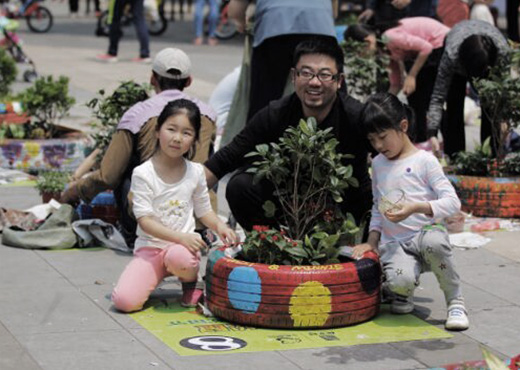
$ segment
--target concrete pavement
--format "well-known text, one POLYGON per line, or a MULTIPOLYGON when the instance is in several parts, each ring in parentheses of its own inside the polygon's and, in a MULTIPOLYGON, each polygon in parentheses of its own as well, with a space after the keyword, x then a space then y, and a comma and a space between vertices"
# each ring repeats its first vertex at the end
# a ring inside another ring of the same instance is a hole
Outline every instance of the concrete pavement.
MULTIPOLYGON (((423 369, 460 361, 482 359, 480 346, 485 346, 501 358, 510 357, 520 352, 520 232, 491 232, 492 242, 477 250, 454 250, 462 281, 471 323, 470 330, 456 334, 450 339, 283 351, 185 357, 181 357, 126 315, 113 311, 109 297, 114 284, 131 257, 107 250, 35 251, 0 246, 0 370, 137 369, 307 369, 423 369)), ((54 31, 46 35, 37 35, 19 31, 25 42, 24 49, 35 61, 40 74, 63 74, 71 77, 71 89, 80 103, 86 101, 100 88, 112 89, 121 80, 133 78, 140 82, 148 79, 150 67, 123 61, 114 65, 103 65, 93 60, 94 55, 105 50, 108 40, 93 37, 93 19, 70 20, 62 16, 67 12, 62 3, 47 2, 58 15, 54 31)), ((192 58, 196 80, 188 92, 206 100, 220 78, 233 69, 241 60, 241 40, 235 40, 215 48, 205 47, 198 48, 191 45, 191 23, 177 21, 162 39, 152 39, 152 50, 156 52, 168 44, 184 48, 192 58)), ((442 329, 445 316, 444 299, 432 274, 424 274, 417 292, 415 315, 442 329)), ((41 202, 37 192, 30 187, 0 187, 0 207, 24 209, 41 202)), ((121 59, 130 59, 138 49, 135 38, 127 37, 121 45, 121 59)), ((89 112, 80 106, 74 109, 70 124, 85 127, 89 112)), ((180 296, 180 285, 172 278, 155 293, 180 296)))

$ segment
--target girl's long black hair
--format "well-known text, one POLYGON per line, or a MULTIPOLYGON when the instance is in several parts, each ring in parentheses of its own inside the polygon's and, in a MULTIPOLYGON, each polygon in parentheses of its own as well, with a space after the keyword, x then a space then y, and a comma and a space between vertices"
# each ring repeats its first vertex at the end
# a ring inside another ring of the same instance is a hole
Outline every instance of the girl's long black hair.
POLYGON ((405 119, 409 122, 407 133, 411 140, 415 139, 410 135, 413 135, 415 122, 415 115, 413 109, 399 100, 395 95, 386 92, 382 93, 376 93, 368 98, 363 107, 360 118, 361 126, 366 134, 373 133, 379 133, 389 129, 398 131, 402 131, 399 123, 405 119))

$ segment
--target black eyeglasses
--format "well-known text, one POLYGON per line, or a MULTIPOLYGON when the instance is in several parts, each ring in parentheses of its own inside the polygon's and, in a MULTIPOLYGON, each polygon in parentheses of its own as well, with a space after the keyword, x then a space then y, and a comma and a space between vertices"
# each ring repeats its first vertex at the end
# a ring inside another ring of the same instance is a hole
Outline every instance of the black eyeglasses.
POLYGON ((337 80, 340 74, 332 74, 328 72, 324 72, 314 73, 310 71, 305 69, 301 70, 295 69, 296 75, 308 81, 312 80, 315 76, 316 77, 322 82, 329 82, 337 80))

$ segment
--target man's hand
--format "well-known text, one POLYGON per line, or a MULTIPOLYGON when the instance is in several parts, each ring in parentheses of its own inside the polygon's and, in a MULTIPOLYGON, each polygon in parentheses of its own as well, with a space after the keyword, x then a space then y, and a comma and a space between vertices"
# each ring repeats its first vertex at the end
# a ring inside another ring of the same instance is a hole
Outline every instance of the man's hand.
POLYGON ((203 240, 199 233, 182 233, 178 239, 178 243, 182 245, 188 249, 191 253, 195 255, 201 250, 207 248, 207 244, 203 240))
POLYGON ((438 137, 432 136, 430 139, 430 143, 432 150, 433 154, 438 158, 439 158, 441 154, 440 151, 440 144, 437 138, 438 137))
POLYGON ((371 9, 365 9, 358 17, 358 21, 361 23, 367 22, 369 20, 373 17, 374 13, 375 12, 371 9))
POLYGON ((74 181, 70 183, 69 183, 66 189, 61 193, 60 200, 58 200, 62 203, 66 203, 69 204, 73 206, 79 203, 79 196, 77 187, 77 183, 78 182, 74 181))
POLYGON ((416 79, 414 76, 408 75, 407 75, 404 81, 403 89, 403 93, 407 96, 411 95, 416 89, 416 79))

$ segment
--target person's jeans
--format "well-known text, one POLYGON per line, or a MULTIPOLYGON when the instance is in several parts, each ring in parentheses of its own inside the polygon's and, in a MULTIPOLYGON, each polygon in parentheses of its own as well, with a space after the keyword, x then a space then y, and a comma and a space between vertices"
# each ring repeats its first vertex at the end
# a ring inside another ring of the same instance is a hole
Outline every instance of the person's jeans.
MULTIPOLYGON (((148 58, 150 54, 149 47, 149 38, 147 26, 145 21, 144 6, 144 0, 132 0, 131 3, 133 15, 133 20, 140 45, 140 58, 148 58)), ((118 54, 118 47, 119 41, 122 35, 121 28, 121 18, 123 14, 125 6, 128 2, 125 0, 115 0, 114 3, 112 21, 110 25, 109 36, 109 43, 108 54, 115 56, 118 54)))
POLYGON ((209 30, 209 37, 213 38, 215 37, 215 33, 219 18, 219 12, 218 7, 217 0, 196 0, 195 9, 194 19, 195 29, 195 33, 196 37, 202 37, 203 33, 204 17, 204 7, 205 3, 209 3, 210 11, 208 16, 209 30))

